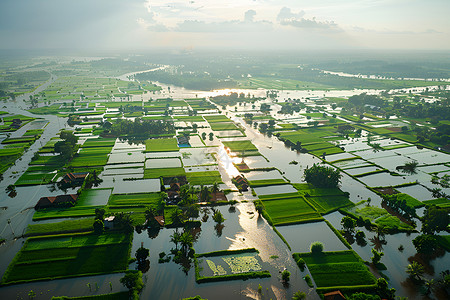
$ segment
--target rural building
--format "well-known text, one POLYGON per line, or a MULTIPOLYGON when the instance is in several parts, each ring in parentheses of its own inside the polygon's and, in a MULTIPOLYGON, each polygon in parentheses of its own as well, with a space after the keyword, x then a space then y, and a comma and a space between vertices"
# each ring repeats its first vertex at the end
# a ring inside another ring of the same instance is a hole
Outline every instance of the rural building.
POLYGON ((60 206, 70 206, 74 205, 78 198, 78 194, 70 194, 66 195, 61 195, 54 197, 42 197, 38 202, 35 207, 36 210, 40 209, 45 208, 60 206))
POLYGON ((164 216, 155 216, 154 218, 158 223, 161 227, 164 227, 165 223, 164 218, 164 216))
POLYGON ((339 291, 335 291, 324 294, 324 300, 344 300, 346 299, 340 291, 338 290, 339 291))
POLYGON ((222 192, 214 192, 216 193, 211 193, 211 200, 209 201, 213 202, 222 201, 227 201, 227 199, 224 193, 222 192))
POLYGON ((104 219, 104 227, 108 229, 112 229, 114 226, 114 224, 115 216, 110 216, 104 219))
POLYGON ((244 191, 248 191, 248 189, 249 185, 247 181, 243 176, 239 175, 235 177, 234 176, 233 180, 236 186, 240 190, 244 191))
POLYGON ((85 179, 89 174, 88 172, 80 172, 78 173, 68 173, 62 178, 63 183, 73 185, 82 185, 85 179))
POLYGON ((187 136, 179 136, 178 138, 177 136, 178 144, 179 145, 190 145, 189 142, 189 137, 187 136))

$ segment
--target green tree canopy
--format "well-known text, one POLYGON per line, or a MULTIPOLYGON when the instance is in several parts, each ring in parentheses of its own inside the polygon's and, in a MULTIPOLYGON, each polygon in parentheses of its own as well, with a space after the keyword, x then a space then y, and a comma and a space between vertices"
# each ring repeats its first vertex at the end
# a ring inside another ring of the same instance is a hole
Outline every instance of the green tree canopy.
POLYGON ((446 210, 445 209, 441 209, 435 206, 430 206, 432 207, 428 207, 422 219, 422 232, 426 234, 435 234, 433 233, 446 230, 449 224, 450 218, 446 210))
POLYGON ((337 187, 340 182, 342 176, 339 170, 319 164, 315 164, 310 168, 305 169, 304 173, 304 177, 307 182, 312 184, 317 187, 332 188, 337 187))

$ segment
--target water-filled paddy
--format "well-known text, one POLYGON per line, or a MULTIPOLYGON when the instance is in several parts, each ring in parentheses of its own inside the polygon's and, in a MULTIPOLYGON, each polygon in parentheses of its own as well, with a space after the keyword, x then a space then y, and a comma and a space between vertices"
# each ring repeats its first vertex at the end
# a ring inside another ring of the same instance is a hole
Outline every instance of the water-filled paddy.
POLYGON ((104 176, 123 175, 132 174, 142 174, 144 173, 144 169, 142 167, 140 168, 119 168, 107 169, 101 173, 104 176))
POLYGON ((368 167, 364 167, 348 169, 345 170, 348 174, 353 175, 357 175, 375 171, 380 170, 380 168, 375 166, 366 166, 368 167))
POLYGON ((192 166, 186 167, 184 168, 186 172, 197 172, 214 171, 219 171, 219 167, 216 165, 210 165, 206 166, 192 166))
POLYGON ((160 179, 141 179, 141 180, 119 181, 114 183, 114 188, 113 193, 116 194, 137 193, 158 192, 160 191, 160 179))
POLYGON ((293 252, 309 252, 310 244, 316 241, 321 241, 324 245, 324 251, 335 251, 348 250, 345 246, 328 226, 325 222, 316 222, 316 223, 282 226, 277 227, 277 229, 288 242, 293 252))
POLYGON ((283 178, 279 171, 277 170, 271 170, 273 171, 262 172, 258 171, 254 171, 246 173, 245 172, 245 177, 249 180, 255 180, 274 179, 281 179, 283 178))
POLYGON ((258 187, 254 188, 255 191, 257 195, 267 195, 276 194, 293 193, 298 191, 292 186, 293 185, 287 184, 285 185, 270 186, 264 187, 258 187))
POLYGON ((135 151, 133 152, 113 153, 109 155, 108 164, 123 163, 135 163, 144 162, 145 160, 145 155, 144 153, 135 151))
POLYGON ((376 173, 378 174, 374 174, 365 176, 359 178, 359 180, 371 187, 388 186, 393 186, 402 184, 410 182, 406 177, 400 176, 393 176, 388 173, 376 173))
POLYGON ((145 157, 148 158, 166 158, 181 157, 181 153, 177 151, 172 151, 174 152, 157 152, 145 153, 145 157))
POLYGON ((434 165, 428 166, 418 167, 418 171, 419 170, 426 173, 432 173, 439 172, 450 171, 450 168, 444 165, 445 164, 441 164, 439 165, 434 165))
POLYGON ((328 155, 326 156, 326 160, 331 162, 334 161, 345 159, 352 158, 356 156, 350 153, 340 153, 338 154, 328 155))
POLYGON ((153 168, 171 168, 182 167, 182 164, 179 158, 164 158, 160 159, 147 159, 145 162, 145 167, 146 169, 153 168))
POLYGON ((352 159, 354 160, 349 160, 341 161, 334 163, 334 165, 340 168, 345 169, 350 168, 361 167, 365 166, 370 165, 370 163, 364 160, 360 159, 352 159))
POLYGON ((408 194, 420 201, 429 200, 434 198, 432 194, 429 190, 422 186, 418 184, 417 185, 413 185, 404 187, 396 188, 399 192, 408 194))
POLYGON ((189 149, 183 149, 179 151, 182 155, 183 166, 193 166, 211 164, 215 164, 216 162, 213 153, 217 151, 216 148, 187 148, 189 149))

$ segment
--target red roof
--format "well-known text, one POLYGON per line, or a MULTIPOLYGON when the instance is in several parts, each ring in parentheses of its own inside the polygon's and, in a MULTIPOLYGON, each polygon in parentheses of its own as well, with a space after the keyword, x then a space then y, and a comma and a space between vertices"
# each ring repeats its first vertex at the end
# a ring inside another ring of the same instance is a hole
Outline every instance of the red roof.
POLYGON ((35 209, 50 207, 57 204, 66 203, 73 203, 77 201, 78 195, 76 194, 71 194, 67 195, 59 195, 55 197, 42 197, 38 202, 35 207, 35 209))
POLYGON ((165 222, 164 220, 164 216, 156 216, 154 217, 157 222, 158 222, 160 226, 164 227, 165 222))
POLYGON ((211 200, 212 202, 219 201, 227 201, 227 199, 224 193, 222 192, 217 192, 215 193, 211 193, 211 200))
POLYGON ((324 294, 324 299, 327 300, 344 300, 346 299, 340 291, 338 290, 339 291, 335 291, 324 294))

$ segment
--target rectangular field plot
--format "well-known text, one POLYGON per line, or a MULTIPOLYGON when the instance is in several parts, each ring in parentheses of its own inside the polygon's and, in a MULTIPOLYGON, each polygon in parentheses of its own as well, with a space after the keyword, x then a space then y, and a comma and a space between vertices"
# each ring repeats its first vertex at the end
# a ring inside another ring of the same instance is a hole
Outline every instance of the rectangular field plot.
POLYGON ((84 206, 91 206, 106 205, 111 194, 112 190, 113 189, 85 189, 80 195, 77 205, 84 206))
POLYGON ((107 164, 108 158, 108 154, 111 152, 112 146, 105 146, 103 147, 94 147, 82 148, 78 154, 76 154, 74 158, 70 164, 72 167, 95 166, 102 166, 107 164))
POLYGON ((138 179, 140 180, 135 180, 125 181, 121 182, 114 186, 113 194, 140 193, 159 192, 160 190, 160 183, 159 179, 138 179))
POLYGON ((185 169, 181 167, 177 168, 161 168, 145 169, 144 172, 144 178, 149 179, 154 178, 165 177, 184 176, 185 174, 185 169))
POLYGON ((190 166, 207 165, 216 164, 217 162, 213 154, 217 151, 217 148, 213 147, 215 148, 192 148, 180 150, 180 152, 182 155, 182 161, 184 166, 190 166))
POLYGON ((139 193, 135 194, 113 194, 110 198, 108 204, 111 205, 156 205, 158 201, 160 198, 160 194, 158 193, 139 193))
POLYGON ((146 152, 156 152, 173 151, 177 151, 179 150, 177 140, 176 138, 161 138, 159 139, 149 139, 145 141, 146 148, 146 152))
POLYGON ((235 152, 254 151, 258 151, 258 149, 248 140, 245 140, 241 141, 233 141, 223 142, 223 143, 225 147, 230 149, 230 151, 235 152))
POLYGON ((212 185, 216 182, 218 183, 222 183, 221 175, 220 175, 219 171, 206 171, 202 172, 187 172, 186 175, 187 181, 192 185, 212 185))
POLYGON ((307 201, 313 205, 316 209, 316 210, 322 214, 325 214, 336 210, 340 208, 348 206, 352 206, 353 204, 349 199, 348 197, 344 196, 327 196, 323 197, 306 197, 307 201))
POLYGON ((234 130, 238 130, 239 128, 232 122, 217 122, 213 123, 210 123, 211 130, 216 131, 234 130))
POLYGON ((132 235, 120 233, 111 233, 99 236, 91 234, 73 235, 63 235, 44 238, 29 238, 22 249, 13 260, 2 279, 2 283, 14 283, 79 276, 111 273, 124 271, 127 267, 132 235))
POLYGON ((181 168, 182 166, 180 159, 176 158, 169 158, 165 159, 149 159, 145 161, 145 168, 148 169, 167 168, 181 168))
POLYGON ((256 250, 253 247, 252 249, 230 250, 219 251, 196 255, 195 265, 196 271, 196 279, 197 283, 216 281, 239 279, 270 277, 272 275, 267 271, 262 271, 262 266, 263 264, 256 250))
POLYGON ((56 179, 56 172, 51 173, 37 172, 31 172, 27 171, 16 181, 15 185, 17 186, 28 185, 37 185, 50 183, 54 182, 54 179, 56 179))
POLYGON ((258 187, 254 188, 255 191, 258 196, 272 195, 275 194, 283 194, 294 193, 297 191, 296 190, 293 186, 289 184, 284 184, 286 185, 282 185, 263 187, 258 187))
POLYGON ((289 224, 302 223, 314 221, 318 221, 323 219, 317 211, 313 208, 301 197, 294 197, 284 198, 281 196, 278 198, 273 198, 269 200, 262 200, 263 204, 273 223, 273 225, 285 225, 289 224))
POLYGON ((145 154, 140 151, 131 151, 127 152, 113 152, 109 155, 108 164, 114 164, 133 163, 143 163, 145 160, 145 154))
POLYGON ((338 188, 317 188, 310 184, 305 183, 303 184, 292 184, 300 193, 304 195, 306 199, 316 210, 322 214, 325 214, 343 207, 354 205, 345 194, 338 188))
POLYGON ((335 252, 324 252, 319 254, 303 253, 294 253, 294 259, 297 260, 303 258, 318 288, 326 288, 333 287, 340 288, 348 286, 373 285, 376 280, 374 276, 368 269, 354 251, 339 251, 335 252))

